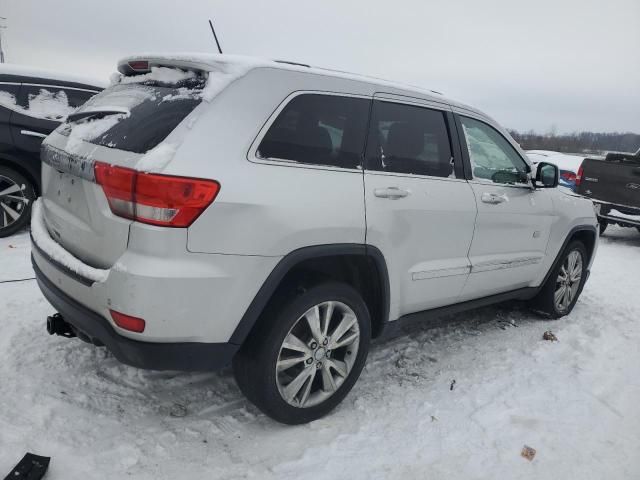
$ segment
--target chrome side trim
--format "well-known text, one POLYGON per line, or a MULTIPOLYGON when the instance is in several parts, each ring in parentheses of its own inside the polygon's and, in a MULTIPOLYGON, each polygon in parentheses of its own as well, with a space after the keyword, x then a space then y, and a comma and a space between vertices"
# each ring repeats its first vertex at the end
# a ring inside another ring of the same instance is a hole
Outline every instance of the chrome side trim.
POLYGON ((488 271, 512 268, 537 264, 541 262, 543 257, 524 257, 511 260, 495 260, 483 262, 473 265, 471 269, 471 273, 485 272, 488 271))
POLYGON ((447 268, 427 271, 412 272, 412 280, 419 280, 439 278, 460 275, 464 275, 469 274, 471 270, 471 266, 463 266, 459 267, 447 268))

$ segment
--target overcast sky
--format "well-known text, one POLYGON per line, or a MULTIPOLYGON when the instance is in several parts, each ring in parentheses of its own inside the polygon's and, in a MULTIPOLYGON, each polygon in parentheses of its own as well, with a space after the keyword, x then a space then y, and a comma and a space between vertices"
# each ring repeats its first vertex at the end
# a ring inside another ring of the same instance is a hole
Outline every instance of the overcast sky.
POLYGON ((560 133, 580 130, 640 132, 640 0, 469 0, 431 1, 423 0, 367 1, 325 0, 319 2, 271 0, 262 2, 237 1, 93 0, 0 0, 0 15, 8 18, 3 36, 7 61, 105 78, 114 71, 117 59, 128 54, 150 51, 213 51, 215 47, 206 19, 212 16, 224 52, 285 59, 383 77, 441 91, 450 97, 478 107, 509 128, 547 132, 554 126, 560 133))

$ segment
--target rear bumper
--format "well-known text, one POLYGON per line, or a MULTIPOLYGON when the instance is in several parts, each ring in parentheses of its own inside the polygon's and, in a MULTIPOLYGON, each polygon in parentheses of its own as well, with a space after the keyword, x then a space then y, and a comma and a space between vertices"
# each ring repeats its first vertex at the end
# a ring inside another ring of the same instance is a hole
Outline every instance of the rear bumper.
POLYGON ((97 345, 104 345, 121 362, 139 368, 158 370, 205 371, 219 369, 228 365, 240 346, 228 343, 199 343, 195 342, 165 343, 147 342, 135 340, 119 335, 105 318, 82 305, 67 295, 53 284, 42 272, 32 257, 33 266, 38 284, 45 297, 62 316, 64 320, 97 345))
POLYGON ((596 204, 598 220, 612 223, 616 223, 623 226, 640 226, 640 208, 631 207, 593 200, 595 206, 596 204))

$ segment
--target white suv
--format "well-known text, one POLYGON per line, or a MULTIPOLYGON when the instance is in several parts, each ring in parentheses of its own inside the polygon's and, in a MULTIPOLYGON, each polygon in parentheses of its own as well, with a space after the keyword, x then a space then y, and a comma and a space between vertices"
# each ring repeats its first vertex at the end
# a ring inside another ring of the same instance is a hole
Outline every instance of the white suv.
POLYGON ((302 423, 318 418, 335 407, 354 385, 365 363, 371 339, 394 332, 400 324, 510 299, 532 300, 537 308, 553 318, 570 313, 587 278, 597 245, 597 222, 591 202, 559 190, 556 166, 541 162, 534 173, 526 157, 502 127, 482 113, 431 92, 369 78, 295 64, 216 55, 130 57, 119 63, 120 78, 76 112, 45 140, 42 151, 42 198, 34 205, 32 225, 33 263, 41 290, 59 313, 48 318, 48 332, 77 337, 108 349, 123 363, 150 369, 209 370, 232 364, 240 388, 263 412, 284 423, 302 423))

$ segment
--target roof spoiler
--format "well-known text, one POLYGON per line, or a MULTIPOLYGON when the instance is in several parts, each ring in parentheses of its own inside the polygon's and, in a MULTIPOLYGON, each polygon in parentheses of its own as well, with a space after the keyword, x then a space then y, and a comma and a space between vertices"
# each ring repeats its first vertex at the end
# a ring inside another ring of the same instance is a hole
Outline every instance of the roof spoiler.
POLYGON ((118 62, 118 71, 123 75, 128 76, 149 73, 153 67, 162 67, 179 68, 184 70, 207 71, 211 71, 211 66, 204 62, 196 60, 155 56, 138 56, 136 57, 128 57, 118 62))

